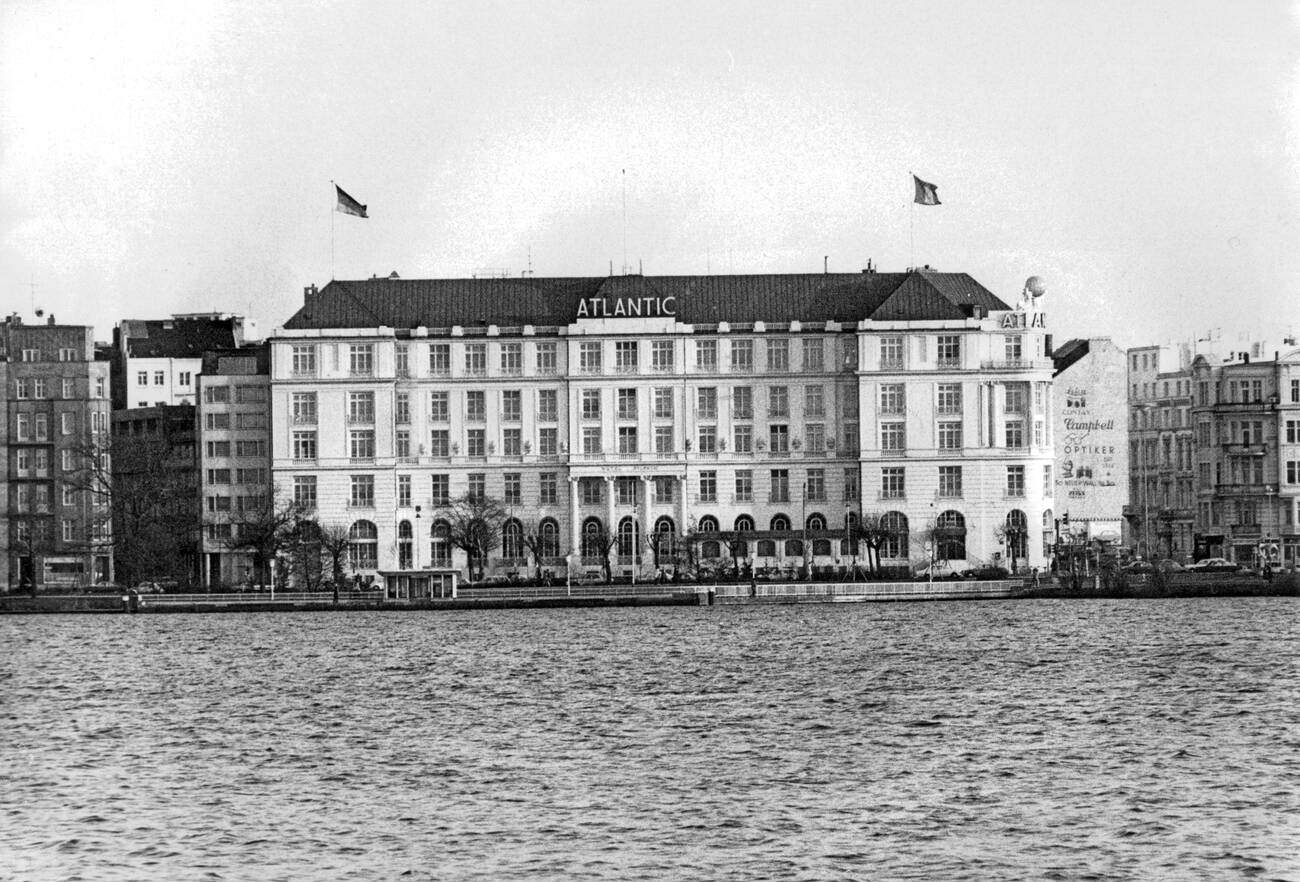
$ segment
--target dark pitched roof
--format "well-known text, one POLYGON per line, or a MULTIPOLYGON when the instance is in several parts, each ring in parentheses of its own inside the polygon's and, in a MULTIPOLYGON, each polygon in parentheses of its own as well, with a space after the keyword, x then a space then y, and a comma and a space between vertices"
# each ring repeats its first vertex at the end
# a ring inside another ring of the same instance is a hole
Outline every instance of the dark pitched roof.
POLYGON ((205 350, 237 348, 242 342, 242 321, 234 318, 175 318, 164 320, 126 320, 121 323, 120 330, 128 357, 156 358, 165 357, 201 357, 205 350))
POLYGON ((819 274, 696 276, 617 276, 586 278, 521 278, 408 280, 392 278, 331 282, 315 294, 283 325, 288 329, 313 329, 389 327, 559 326, 576 322, 579 301, 590 298, 675 296, 677 319, 688 324, 714 324, 725 321, 735 324, 879 320, 884 321, 961 319, 970 315, 972 306, 1001 311, 1010 308, 967 274, 920 270, 904 273, 819 274))
POLYGON ((1059 375, 1090 352, 1090 341, 1086 339, 1072 339, 1054 349, 1052 356, 1054 363, 1054 377, 1059 375))

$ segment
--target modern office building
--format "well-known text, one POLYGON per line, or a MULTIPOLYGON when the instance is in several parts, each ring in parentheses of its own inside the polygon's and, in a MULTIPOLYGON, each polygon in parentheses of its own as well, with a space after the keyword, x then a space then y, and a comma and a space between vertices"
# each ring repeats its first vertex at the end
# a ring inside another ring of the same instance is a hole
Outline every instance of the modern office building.
POLYGON ((1124 509, 1129 501, 1129 412, 1126 394, 1126 355, 1108 338, 1074 339, 1054 348, 1054 409, 1056 449, 1055 474, 1056 515, 1071 534, 1109 541, 1121 540, 1124 509))
POLYGON ((257 521, 266 512, 271 493, 269 443, 269 351, 265 345, 205 353, 197 385, 198 475, 202 517, 202 584, 208 588, 252 583, 267 584, 267 574, 255 572, 254 551, 238 542, 241 524, 257 521))
POLYGON ((684 535, 700 559, 741 558, 754 567, 832 566, 848 562, 845 531, 864 516, 879 516, 890 532, 881 553, 887 565, 910 566, 934 556, 972 565, 1002 561, 1041 567, 1053 517, 1052 360, 1045 316, 1028 293, 1014 309, 966 275, 924 269, 900 273, 719 276, 336 281, 306 289, 304 305, 271 340, 272 472, 278 490, 317 512, 320 522, 351 530, 353 571, 368 575, 464 564, 449 542, 448 503, 467 494, 500 499, 510 515, 489 572, 505 572, 528 558, 524 537, 538 537, 535 555, 549 572, 600 567, 608 556, 615 572, 653 574, 666 560, 653 552, 684 535))
POLYGON ((178 315, 158 320, 122 320, 114 331, 113 406, 116 410, 141 407, 191 405, 195 403, 196 378, 200 373, 204 351, 241 347, 246 340, 244 317, 218 313, 178 315))
POLYGON ((110 462, 100 455, 106 447, 109 429, 109 363, 96 360, 91 327, 57 324, 52 316, 43 324, 25 324, 16 313, 5 320, 0 341, 0 359, 4 364, 4 427, 0 434, 6 496, 3 529, 4 586, 7 590, 68 588, 113 580, 114 572, 108 492, 104 482, 110 462))

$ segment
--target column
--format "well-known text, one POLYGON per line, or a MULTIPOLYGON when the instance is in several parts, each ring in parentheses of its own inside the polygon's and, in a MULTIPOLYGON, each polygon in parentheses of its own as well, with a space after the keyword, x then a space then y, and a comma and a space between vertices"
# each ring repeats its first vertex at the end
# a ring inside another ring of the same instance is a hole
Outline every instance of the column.
POLYGON ((580 532, 578 481, 577 477, 569 477, 570 491, 570 516, 571 536, 569 557, 572 558, 581 553, 580 538, 580 532))
MULTIPOLYGON (((606 528, 609 532, 610 540, 617 536, 617 525, 615 521, 615 504, 614 489, 615 479, 611 476, 605 476, 606 518, 606 528)), ((606 552, 606 557, 610 560, 611 574, 617 562, 617 546, 615 542, 606 552)))
POLYGON ((650 529, 652 519, 650 510, 651 502, 651 477, 642 475, 640 479, 641 483, 641 531, 642 541, 638 552, 644 558, 647 554, 652 563, 654 560, 654 553, 650 546, 649 540, 653 538, 650 529))

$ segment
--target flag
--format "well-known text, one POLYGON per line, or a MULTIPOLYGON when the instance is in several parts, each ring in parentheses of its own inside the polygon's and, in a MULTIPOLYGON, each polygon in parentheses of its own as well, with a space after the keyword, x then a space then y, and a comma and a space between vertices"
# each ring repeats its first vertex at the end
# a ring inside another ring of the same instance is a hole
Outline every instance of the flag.
POLYGON ((927 205, 937 205, 941 204, 937 194, 937 186, 921 180, 913 174, 915 193, 914 202, 918 204, 927 205))
POLYGON ((337 199, 337 203, 336 210, 345 213, 363 218, 368 218, 366 206, 361 204, 356 200, 336 185, 337 199))

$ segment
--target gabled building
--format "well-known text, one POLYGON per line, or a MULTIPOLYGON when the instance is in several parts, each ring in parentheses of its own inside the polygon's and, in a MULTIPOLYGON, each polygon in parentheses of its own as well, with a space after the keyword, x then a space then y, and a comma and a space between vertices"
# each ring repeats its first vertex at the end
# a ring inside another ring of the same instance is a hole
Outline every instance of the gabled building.
POLYGON ((736 556, 756 568, 846 565, 852 552, 844 534, 865 515, 879 515, 891 532, 881 556, 902 568, 935 557, 972 565, 1000 562, 1045 566, 1044 537, 1052 522, 1053 460, 1050 337, 1035 298, 1012 308, 965 274, 922 270, 897 273, 794 275, 335 281, 306 291, 303 306, 271 340, 272 472, 277 486, 325 523, 351 530, 353 571, 370 577, 465 563, 448 541, 447 503, 466 494, 497 497, 511 512, 491 571, 506 572, 524 565, 524 536, 538 535, 542 568, 558 576, 611 563, 615 572, 650 574, 675 562, 659 552, 685 533, 705 562, 736 556), (601 547, 601 534, 618 537, 613 548, 601 547))
POLYGON ((113 365, 114 409, 186 405, 195 404, 196 379, 201 369, 203 353, 209 350, 230 349, 242 346, 245 341, 245 321, 243 317, 219 313, 176 315, 168 319, 148 320, 122 320, 114 331, 114 360, 113 365))

